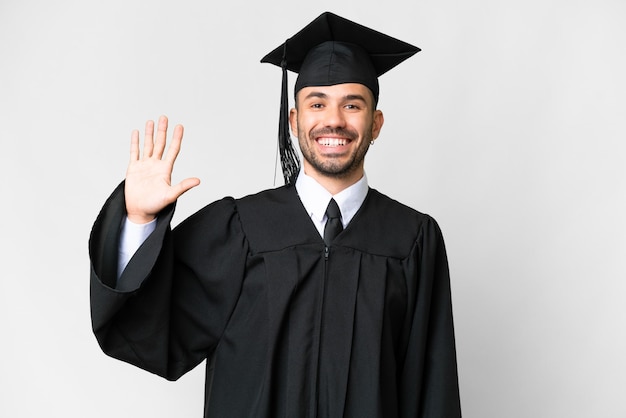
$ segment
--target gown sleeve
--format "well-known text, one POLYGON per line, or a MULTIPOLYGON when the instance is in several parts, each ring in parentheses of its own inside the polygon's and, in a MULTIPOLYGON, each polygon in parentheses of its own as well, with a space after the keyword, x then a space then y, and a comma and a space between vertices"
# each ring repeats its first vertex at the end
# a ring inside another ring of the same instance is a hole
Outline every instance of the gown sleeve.
POLYGON ((234 201, 229 198, 218 201, 206 207, 171 231, 170 224, 174 211, 174 204, 159 213, 156 229, 141 246, 129 262, 117 283, 117 256, 121 221, 125 218, 124 189, 122 182, 108 199, 95 222, 89 239, 89 252, 91 265, 90 292, 92 327, 99 344, 107 355, 122 360, 170 380, 176 380, 210 355, 222 335, 239 296, 245 270, 247 243, 242 231, 234 201))
POLYGON ((415 295, 413 306, 409 311, 412 315, 405 361, 401 377, 402 381, 400 397, 404 412, 403 417, 453 418, 461 416, 455 342, 453 323, 448 263, 442 234, 435 220, 429 217, 422 227, 416 243, 415 254, 407 268, 410 273, 408 287, 413 287, 409 293, 415 295))

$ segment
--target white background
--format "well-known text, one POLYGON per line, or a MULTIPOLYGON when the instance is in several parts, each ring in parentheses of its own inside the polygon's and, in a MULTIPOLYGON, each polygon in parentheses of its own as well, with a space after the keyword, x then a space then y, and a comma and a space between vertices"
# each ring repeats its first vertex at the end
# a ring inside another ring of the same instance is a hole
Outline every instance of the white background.
POLYGON ((223 195, 240 196, 273 186, 280 79, 280 70, 258 60, 326 9, 424 48, 420 53, 381 78, 381 107, 387 119, 381 137, 369 153, 366 167, 372 187, 437 218, 444 232, 450 260, 462 403, 465 417, 626 417, 626 302, 626 163, 626 3, 622 0, 482 0, 265 2, 180 0, 176 2, 129 0, 86 1, 0 0, 0 156, 2 239, 0 294, 0 417, 198 417, 202 416, 204 371, 201 366, 174 384, 102 355, 89 326, 87 242, 92 223, 106 197, 124 176, 131 130, 164 113, 187 128, 174 179, 199 176, 203 183, 180 200, 175 222, 223 195))

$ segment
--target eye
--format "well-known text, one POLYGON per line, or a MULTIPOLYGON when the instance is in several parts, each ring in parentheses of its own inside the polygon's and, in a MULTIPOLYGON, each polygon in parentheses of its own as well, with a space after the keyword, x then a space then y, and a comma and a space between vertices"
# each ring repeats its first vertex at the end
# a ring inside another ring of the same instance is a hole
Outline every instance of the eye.
POLYGON ((344 107, 345 109, 350 110, 357 110, 361 108, 358 105, 354 104, 350 103, 352 104, 346 104, 344 107))
POLYGON ((314 109, 321 109, 323 106, 323 104, 319 103, 312 103, 310 107, 314 109))

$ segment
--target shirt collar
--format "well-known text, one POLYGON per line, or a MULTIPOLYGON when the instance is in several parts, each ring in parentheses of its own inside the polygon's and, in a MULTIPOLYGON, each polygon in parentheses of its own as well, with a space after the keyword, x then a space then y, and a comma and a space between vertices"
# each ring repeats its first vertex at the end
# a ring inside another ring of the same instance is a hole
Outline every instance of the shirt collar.
POLYGON ((331 198, 334 198, 340 209, 342 216, 342 222, 345 228, 360 208, 366 197, 369 189, 367 179, 365 172, 361 179, 352 185, 333 196, 320 184, 314 179, 306 174, 301 170, 297 179, 295 187, 302 202, 306 210, 312 218, 320 221, 325 220, 325 212, 331 198))

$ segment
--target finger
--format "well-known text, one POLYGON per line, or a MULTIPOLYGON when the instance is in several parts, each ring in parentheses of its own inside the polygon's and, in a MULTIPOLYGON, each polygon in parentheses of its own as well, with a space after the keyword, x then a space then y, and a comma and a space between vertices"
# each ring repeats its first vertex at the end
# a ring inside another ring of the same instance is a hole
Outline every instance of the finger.
POLYGON ((133 130, 131 134, 130 158, 130 161, 135 161, 139 159, 139 131, 137 130, 133 130))
POLYGON ((170 196, 169 196, 172 202, 179 198, 183 194, 192 188, 197 186, 201 183, 199 178, 192 177, 183 180, 179 183, 174 186, 172 186, 170 196))
POLYGON ((173 136, 168 149, 165 160, 173 165, 180 151, 181 144, 184 132, 184 127, 181 125, 177 125, 174 129, 173 136))
POLYGON ((147 121, 145 126, 144 143, 144 158, 149 158, 152 156, 154 145, 153 141, 154 129, 154 122, 151 120, 147 121))
POLYGON ((154 149, 153 153, 155 157, 160 159, 162 156, 165 148, 167 135, 168 124, 168 120, 166 116, 161 116, 159 119, 155 143, 154 144, 154 149))

